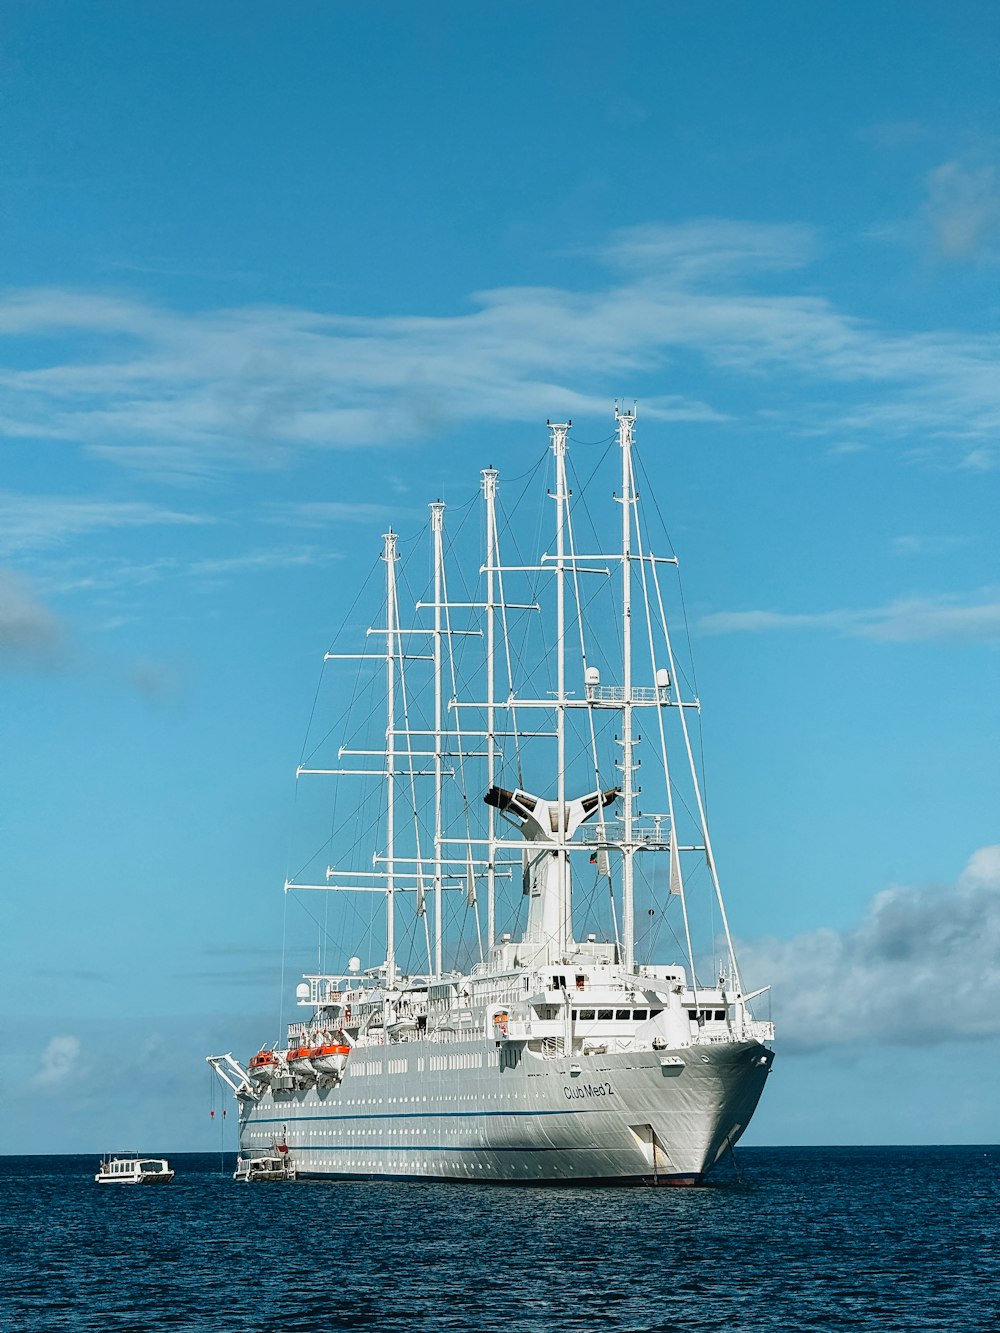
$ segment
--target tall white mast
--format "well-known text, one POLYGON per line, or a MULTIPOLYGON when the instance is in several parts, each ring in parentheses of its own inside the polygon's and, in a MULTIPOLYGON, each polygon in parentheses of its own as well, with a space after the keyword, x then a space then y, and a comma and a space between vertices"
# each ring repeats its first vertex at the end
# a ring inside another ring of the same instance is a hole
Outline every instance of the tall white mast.
MULTIPOLYGON (((495 710, 495 580, 499 556, 496 523, 496 498, 499 473, 493 468, 482 469, 482 486, 486 515, 486 555, 487 577, 486 617, 487 717, 487 789, 492 788, 496 781, 495 710)), ((487 947, 491 949, 495 940, 495 905, 496 811, 491 805, 488 810, 487 905, 487 947)))
POLYGON ((566 439, 571 422, 561 424, 549 423, 556 475, 556 562, 555 567, 557 618, 557 676, 556 685, 557 785, 559 844, 558 866, 563 882, 560 888, 560 900, 564 906, 559 928, 558 950, 560 959, 567 949, 567 918, 569 906, 568 880, 569 870, 566 842, 566 735, 565 646, 565 525, 568 498, 566 482, 566 439))
POLYGON ((386 782, 387 798, 386 821, 386 984, 388 989, 394 989, 396 976, 394 903, 395 877, 394 819, 395 815, 395 677, 398 626, 396 594, 397 535, 391 529, 384 537, 384 549, 383 558, 386 564, 386 690, 387 694, 386 761, 386 782))
POLYGON ((622 801, 623 817, 622 888, 622 912, 623 968, 628 973, 634 972, 634 849, 633 845, 634 819, 632 681, 631 576, 631 544, 632 510, 635 502, 631 456, 635 412, 621 412, 616 408, 622 467, 622 590, 623 668, 622 801))
POLYGON ((443 562, 443 523, 445 504, 437 500, 430 505, 433 551, 434 581, 434 629, 433 652, 434 691, 434 972, 439 978, 443 970, 443 904, 442 869, 443 738, 442 725, 442 640, 443 562))

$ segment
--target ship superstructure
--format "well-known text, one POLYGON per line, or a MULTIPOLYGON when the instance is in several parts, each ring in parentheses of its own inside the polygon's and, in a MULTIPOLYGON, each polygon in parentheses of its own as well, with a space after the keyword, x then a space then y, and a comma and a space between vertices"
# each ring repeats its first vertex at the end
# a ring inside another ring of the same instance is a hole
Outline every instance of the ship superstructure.
POLYGON ((697 1183, 746 1130, 771 1066, 772 1025, 755 1017, 740 976, 708 829, 692 729, 700 707, 675 648, 667 613, 675 556, 652 550, 636 481, 635 410, 616 412, 617 486, 602 508, 612 516, 615 540, 610 550, 588 531, 584 550, 567 464, 570 423, 550 425, 550 552, 507 556, 511 519, 499 510, 500 472, 481 472, 482 545, 476 577, 456 587, 447 559, 444 503, 430 504, 428 595, 404 609, 400 538, 391 530, 383 537, 384 615, 360 654, 327 653, 332 668, 354 664, 353 695, 379 701, 376 741, 356 742, 349 717, 329 763, 309 749, 297 773, 303 781, 330 781, 354 790, 352 813, 335 815, 323 875, 289 880, 288 892, 347 894, 380 911, 354 912, 355 938, 385 954, 368 967, 342 925, 325 934, 342 968, 308 974, 296 990, 298 1013, 283 1044, 263 1048, 245 1065, 231 1054, 209 1059, 238 1097, 241 1152, 257 1158, 281 1142, 299 1177, 377 1175, 487 1180, 697 1183), (670 950, 671 962, 646 961, 653 949, 670 950))

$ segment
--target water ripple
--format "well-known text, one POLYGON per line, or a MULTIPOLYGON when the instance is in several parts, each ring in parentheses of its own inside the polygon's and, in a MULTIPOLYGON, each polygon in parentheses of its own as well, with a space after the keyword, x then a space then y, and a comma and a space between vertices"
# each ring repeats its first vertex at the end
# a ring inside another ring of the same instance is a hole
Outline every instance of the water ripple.
POLYGON ((176 1156, 177 1180, 165 1189, 107 1189, 93 1185, 93 1158, 0 1158, 0 1328, 11 1333, 316 1333, 339 1329, 402 1333, 656 1333, 666 1330, 732 1333, 866 1330, 888 1333, 992 1333, 1000 1324, 1000 1148, 744 1149, 740 1174, 701 1190, 531 1188, 387 1182, 299 1182, 294 1185, 235 1185, 216 1156, 176 1156))

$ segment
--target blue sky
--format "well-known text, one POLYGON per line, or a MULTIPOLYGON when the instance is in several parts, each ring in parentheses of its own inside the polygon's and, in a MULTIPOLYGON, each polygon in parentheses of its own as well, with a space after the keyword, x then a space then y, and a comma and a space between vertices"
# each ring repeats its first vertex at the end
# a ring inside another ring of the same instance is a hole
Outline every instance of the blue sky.
POLYGON ((377 553, 386 522, 415 533, 429 499, 467 500, 487 462, 518 476, 545 450, 545 419, 571 417, 581 442, 606 437, 616 396, 639 399, 639 444, 682 560, 701 693, 713 833, 734 927, 754 982, 774 981, 780 1057, 749 1141, 764 1143, 995 1141, 1000 984, 998 717, 1000 415, 997 322, 1000 251, 1000 12, 994 3, 380 4, 57 4, 0 7, 0 682, 0 878, 5 899, 2 1010, 8 1043, 28 1048, 25 1083, 3 1087, 6 1140, 33 1151, 211 1147, 207 1050, 247 1052, 276 1029, 282 934, 297 927, 284 898, 296 763, 323 651, 377 553))

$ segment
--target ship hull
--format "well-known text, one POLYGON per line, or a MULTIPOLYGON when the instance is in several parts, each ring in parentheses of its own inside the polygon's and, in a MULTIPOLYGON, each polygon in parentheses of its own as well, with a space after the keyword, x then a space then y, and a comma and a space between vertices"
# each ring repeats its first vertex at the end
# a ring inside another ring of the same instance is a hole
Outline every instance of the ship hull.
POLYGON ((398 1177, 532 1183, 585 1182, 695 1185, 741 1136, 759 1100, 773 1055, 757 1041, 716 1042, 664 1051, 644 1050, 568 1058, 543 1056, 515 1043, 484 1047, 482 1039, 441 1043, 419 1040, 382 1047, 355 1048, 339 1085, 268 1089, 257 1101, 244 1100, 239 1143, 243 1153, 258 1154, 278 1139, 287 1144, 300 1177, 398 1177))

